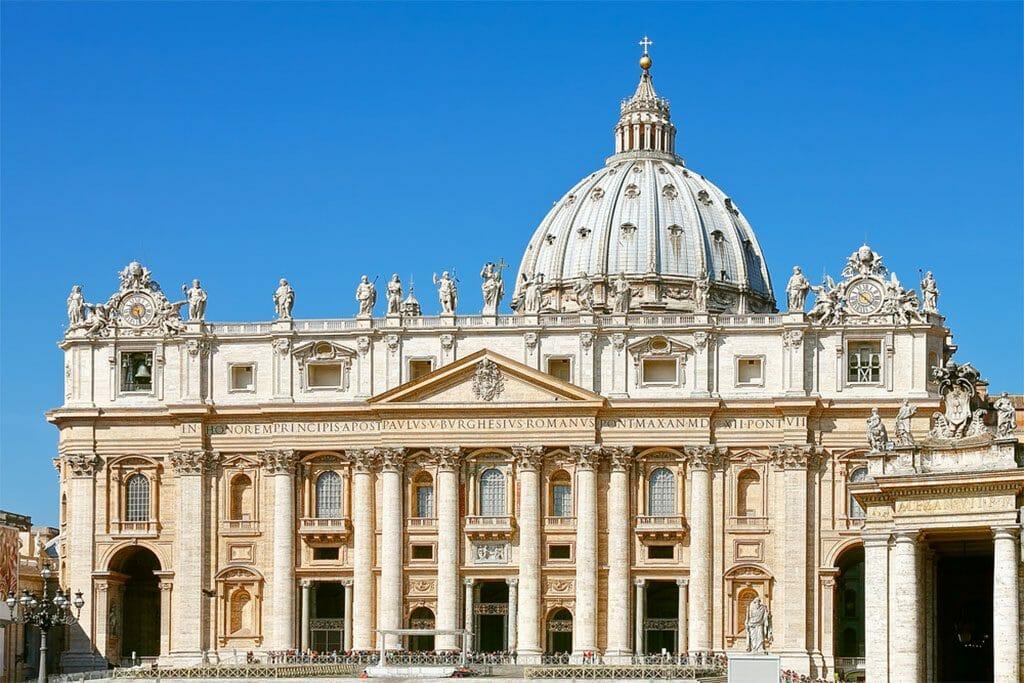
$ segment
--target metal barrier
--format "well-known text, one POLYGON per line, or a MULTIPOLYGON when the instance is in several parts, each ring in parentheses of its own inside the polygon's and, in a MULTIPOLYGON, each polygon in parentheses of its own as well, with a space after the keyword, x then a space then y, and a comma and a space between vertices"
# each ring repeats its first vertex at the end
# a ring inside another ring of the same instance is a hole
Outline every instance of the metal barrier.
POLYGON ((690 666, 660 665, 548 665, 550 666, 524 667, 524 677, 528 679, 634 679, 659 680, 700 679, 704 680, 721 678, 724 673, 720 667, 710 668, 690 666))
POLYGON ((268 678, 305 678, 331 676, 342 677, 352 677, 358 675, 363 669, 362 665, 348 664, 251 664, 183 667, 168 667, 117 669, 107 673, 111 679, 206 679, 229 678, 253 679, 268 678))

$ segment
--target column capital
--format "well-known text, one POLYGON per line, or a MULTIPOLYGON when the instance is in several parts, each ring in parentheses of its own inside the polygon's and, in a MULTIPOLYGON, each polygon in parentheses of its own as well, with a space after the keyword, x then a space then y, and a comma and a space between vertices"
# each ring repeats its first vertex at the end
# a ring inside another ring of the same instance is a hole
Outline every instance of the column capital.
POLYGON ((861 536, 863 543, 865 547, 888 547, 892 534, 888 531, 882 532, 863 532, 861 536))
POLYGON ((896 544, 914 544, 920 539, 920 531, 915 529, 901 529, 893 531, 893 539, 896 544))
POLYGON ((314 582, 309 579, 301 579, 299 582, 300 587, 304 590, 307 590, 311 588, 314 582))
POLYGON ((677 578, 676 581, 677 585, 682 588, 688 587, 689 583, 689 579, 687 578, 677 578))
POLYGON ((804 470, 813 466, 817 459, 817 448, 813 445, 776 445, 770 447, 769 460, 778 470, 804 470))
POLYGON ((81 478, 92 478, 102 468, 102 460, 93 452, 81 453, 67 454, 62 457, 70 472, 72 477, 81 478))
POLYGON ((606 446, 604 449, 609 458, 610 469, 613 471, 628 472, 634 463, 633 454, 634 446, 606 446))
POLYGON ((382 472, 400 473, 404 465, 404 449, 398 448, 377 448, 376 450, 382 472))
POLYGON ((475 582, 474 578, 465 577, 464 579, 463 577, 463 585, 469 587, 473 586, 475 582))
POLYGON ((1020 533, 1020 528, 1016 526, 1001 526, 991 528, 994 540, 1016 540, 1020 533))
POLYGON ((456 471, 459 465, 460 459, 460 448, 451 446, 443 447, 431 447, 430 452, 437 466, 439 471, 456 471))
POLYGON ((340 582, 345 588, 350 588, 353 586, 354 582, 352 578, 344 578, 340 580, 340 582))
POLYGON ((544 450, 544 446, 526 445, 518 445, 511 447, 517 468, 523 471, 534 471, 539 469, 543 462, 544 450))
POLYGON ((690 468, 696 470, 708 470, 714 468, 720 460, 717 447, 712 445, 700 445, 698 446, 686 446, 684 449, 685 459, 690 468))
POLYGON ((506 578, 506 582, 508 586, 513 588, 518 586, 519 581, 518 577, 509 577, 511 578, 506 578))
POLYGON ((633 578, 633 582, 636 587, 640 587, 644 586, 646 579, 641 577, 633 578))
POLYGON ((168 460, 178 476, 201 475, 216 465, 216 454, 212 451, 201 449, 191 449, 174 451, 169 454, 168 460))
POLYGON ((578 445, 576 446, 570 446, 570 453, 575 460, 577 469, 586 471, 595 469, 599 466, 601 457, 604 449, 599 445, 578 445))
POLYGON ((261 465, 269 475, 293 475, 295 471, 295 466, 298 460, 296 452, 290 449, 278 449, 274 450, 266 450, 258 452, 258 457, 261 465))
POLYGON ((370 474, 376 469, 377 463, 377 451, 373 448, 358 448, 345 451, 351 460, 355 474, 370 474))

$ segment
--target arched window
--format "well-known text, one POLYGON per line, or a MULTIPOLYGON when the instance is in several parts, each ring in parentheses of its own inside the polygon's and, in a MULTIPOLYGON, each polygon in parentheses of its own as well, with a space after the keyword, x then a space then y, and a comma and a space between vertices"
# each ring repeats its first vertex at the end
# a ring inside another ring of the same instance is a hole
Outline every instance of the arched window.
POLYGON ((234 476, 231 480, 230 489, 230 503, 229 518, 232 520, 251 520, 253 509, 253 488, 252 481, 248 475, 240 473, 234 476))
POLYGON ((416 479, 414 485, 414 504, 415 516, 419 518, 432 518, 435 516, 434 509, 434 490, 432 479, 429 474, 421 473, 416 479))
POLYGON ((319 475, 316 484, 316 518, 341 518, 341 503, 342 485, 340 475, 332 471, 326 471, 319 475))
POLYGON ((229 617, 229 632, 233 635, 242 633, 247 631, 251 622, 251 612, 250 608, 252 598, 250 593, 244 588, 238 588, 231 596, 230 600, 229 617))
POLYGON ((498 517, 507 515, 505 475, 498 469, 490 468, 482 473, 480 479, 480 515, 487 517, 498 517))
MULTIPOLYGON (((849 517, 855 519, 863 519, 865 516, 865 512, 858 502, 854 498, 851 493, 849 496, 849 517)), ((867 476, 867 469, 864 467, 859 467, 851 473, 848 480, 851 484, 865 480, 867 476)))
POLYGON ((737 483, 736 516, 741 517, 761 517, 761 487, 760 476, 756 471, 747 469, 740 473, 737 483))
POLYGON ((126 500, 125 521, 132 522, 148 521, 150 517, 150 484, 148 478, 142 474, 136 473, 128 478, 126 484, 126 500))
POLYGON ((669 516, 676 515, 675 476, 668 468, 657 468, 650 475, 649 480, 648 503, 648 514, 652 516, 669 516))
POLYGON ((550 507, 552 517, 570 517, 573 515, 572 504, 572 492, 571 481, 567 472, 563 471, 559 471, 552 476, 551 485, 551 500, 550 507))

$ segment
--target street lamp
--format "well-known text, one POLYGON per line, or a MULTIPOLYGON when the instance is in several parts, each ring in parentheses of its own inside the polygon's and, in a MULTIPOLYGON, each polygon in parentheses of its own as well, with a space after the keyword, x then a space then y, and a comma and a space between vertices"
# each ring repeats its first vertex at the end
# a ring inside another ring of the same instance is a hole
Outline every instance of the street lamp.
POLYGON ((72 600, 70 590, 64 591, 58 588, 54 596, 50 598, 48 582, 52 574, 51 566, 47 562, 40 572, 43 579, 43 590, 41 598, 25 589, 19 598, 10 590, 5 601, 9 609, 12 622, 35 625, 39 628, 41 637, 38 676, 38 683, 47 683, 46 660, 48 631, 56 624, 69 625, 75 623, 85 602, 80 591, 76 592, 72 600))

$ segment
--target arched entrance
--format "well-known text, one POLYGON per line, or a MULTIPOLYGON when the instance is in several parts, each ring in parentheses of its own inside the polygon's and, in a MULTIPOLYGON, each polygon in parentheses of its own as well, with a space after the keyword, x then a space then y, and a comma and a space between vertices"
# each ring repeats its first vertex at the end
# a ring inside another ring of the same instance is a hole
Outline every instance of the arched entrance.
MULTIPOLYGON (((424 606, 420 606, 412 610, 409 619, 409 628, 414 629, 435 629, 435 616, 432 610, 424 606)), ((411 651, 426 652, 432 652, 435 648, 435 635, 414 635, 409 637, 408 642, 408 648, 411 651)))
POLYGON ((109 565, 110 570, 124 577, 118 598, 113 597, 106 616, 108 639, 118 639, 120 647, 113 652, 124 658, 131 657, 134 653, 136 657, 154 657, 160 655, 160 601, 159 580, 155 572, 162 570, 159 561, 153 552, 143 546, 133 546, 122 549, 114 556, 109 565))
POLYGON ((547 630, 546 653, 552 655, 557 654, 570 653, 572 649, 573 627, 573 616, 566 608, 558 608, 548 616, 547 630))
POLYGON ((836 562, 839 573, 836 579, 835 598, 833 614, 833 631, 836 672, 840 680, 848 681, 863 680, 865 651, 864 590, 864 548, 858 545, 845 550, 839 557, 836 562))

